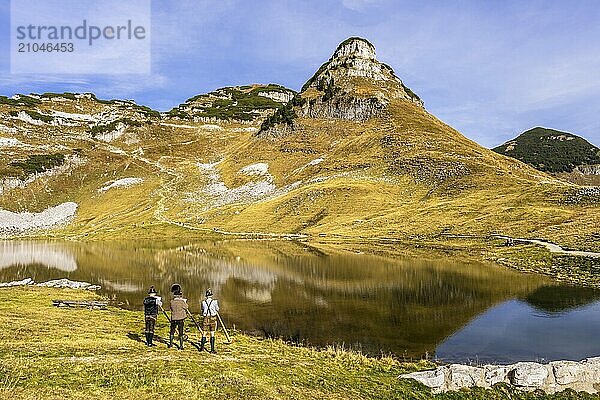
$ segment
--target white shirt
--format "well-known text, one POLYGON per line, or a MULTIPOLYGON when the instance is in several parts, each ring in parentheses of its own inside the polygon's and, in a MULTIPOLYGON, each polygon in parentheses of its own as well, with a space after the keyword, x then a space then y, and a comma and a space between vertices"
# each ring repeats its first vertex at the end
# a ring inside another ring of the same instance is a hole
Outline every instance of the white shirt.
POLYGON ((219 310, 218 301, 210 297, 204 300, 203 300, 201 304, 202 308, 202 312, 203 316, 216 316, 219 310))
POLYGON ((163 303, 162 304, 162 299, 161 297, 156 295, 152 295, 152 297, 156 298, 156 303, 158 307, 162 307, 163 303))

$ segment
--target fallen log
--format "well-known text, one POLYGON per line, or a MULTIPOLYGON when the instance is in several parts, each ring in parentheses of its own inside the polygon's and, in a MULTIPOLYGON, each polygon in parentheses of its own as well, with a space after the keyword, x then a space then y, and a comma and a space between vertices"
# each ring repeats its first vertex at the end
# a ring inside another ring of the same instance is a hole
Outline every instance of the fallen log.
POLYGON ((53 300, 53 305, 57 307, 79 307, 93 309, 106 309, 108 303, 99 301, 84 301, 62 300, 53 300))

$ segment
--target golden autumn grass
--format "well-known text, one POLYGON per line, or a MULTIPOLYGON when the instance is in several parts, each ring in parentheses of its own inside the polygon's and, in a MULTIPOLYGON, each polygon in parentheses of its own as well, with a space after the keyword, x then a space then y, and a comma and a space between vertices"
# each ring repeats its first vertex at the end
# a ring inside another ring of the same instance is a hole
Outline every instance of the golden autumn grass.
MULTIPOLYGON (((106 310, 68 309, 52 307, 51 300, 56 298, 85 300, 98 299, 97 295, 80 291, 43 288, 0 289, 0 398, 37 399, 84 399, 143 398, 166 399, 198 398, 243 399, 453 399, 531 399, 536 398, 559 399, 594 398, 588 395, 566 392, 551 396, 519 392, 502 385, 490 391, 476 389, 434 396, 424 387, 412 381, 398 380, 398 374, 433 367, 430 362, 404 363, 390 357, 370 358, 354 352, 333 348, 321 350, 291 346, 279 340, 265 340, 235 332, 232 345, 225 345, 219 336, 217 356, 199 352, 188 344, 184 350, 168 349, 162 343, 150 350, 137 339, 142 336, 143 316, 141 312, 127 311, 111 307, 106 310)), ((157 333, 164 338, 167 327, 164 320, 157 325, 157 333)), ((192 341, 196 335, 191 331, 187 333, 192 341)))

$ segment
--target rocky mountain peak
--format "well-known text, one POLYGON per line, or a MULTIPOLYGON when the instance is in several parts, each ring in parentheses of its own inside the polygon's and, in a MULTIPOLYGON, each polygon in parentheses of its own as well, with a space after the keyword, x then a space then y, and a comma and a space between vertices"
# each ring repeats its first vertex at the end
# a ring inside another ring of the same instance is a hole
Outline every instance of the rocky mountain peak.
POLYGON ((392 68, 376 59, 375 47, 368 40, 357 37, 351 37, 340 43, 328 61, 323 64, 305 84, 298 95, 283 108, 277 111, 272 117, 267 119, 261 128, 259 135, 282 135, 294 128, 294 121, 297 116, 312 118, 341 119, 356 121, 363 121, 382 114, 393 100, 409 101, 423 108, 423 103, 419 97, 407 87, 403 83, 395 74, 392 68))
MULTIPOLYGON (((381 90, 376 90, 378 97, 393 98, 402 98, 422 105, 420 98, 404 85, 396 75, 391 67, 377 60, 374 46, 368 40, 357 37, 352 37, 340 43, 330 59, 320 67, 313 77, 307 81, 301 91, 305 91, 311 87, 321 91, 327 87, 339 87, 338 92, 347 92, 356 91, 357 86, 368 86, 374 82, 381 90), (361 82, 351 78, 364 78, 361 82)), ((364 90, 357 90, 363 93, 364 90)))
POLYGON ((358 57, 368 59, 376 59, 375 48, 370 42, 365 39, 357 37, 353 37, 348 39, 347 39, 340 44, 333 54, 333 58, 339 58, 351 56, 354 57, 358 57))

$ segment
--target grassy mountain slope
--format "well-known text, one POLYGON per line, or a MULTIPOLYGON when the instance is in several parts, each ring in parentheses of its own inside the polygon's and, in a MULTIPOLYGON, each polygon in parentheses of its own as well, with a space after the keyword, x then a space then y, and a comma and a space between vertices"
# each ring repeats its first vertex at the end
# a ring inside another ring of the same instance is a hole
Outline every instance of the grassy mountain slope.
MULTIPOLYGON (((515 235, 552 237, 563 241, 576 230, 593 231, 588 221, 597 221, 597 214, 580 212, 586 206, 569 204, 569 197, 579 189, 564 184, 517 161, 497 155, 467 139, 414 104, 404 101, 392 102, 387 114, 366 122, 338 121, 299 118, 294 132, 282 138, 253 138, 218 165, 224 181, 232 185, 242 184, 238 167, 259 162, 267 162, 275 183, 281 187, 292 187, 296 181, 304 183, 280 196, 249 205, 236 204, 206 213, 207 219, 217 226, 230 230, 291 232, 317 234, 324 232, 350 236, 383 237, 428 236, 443 233, 483 234, 499 232, 515 235), (557 228, 569 220, 573 228, 568 234, 557 228), (324 159, 314 166, 311 161, 324 159)), ((592 205, 588 209, 596 211, 596 206, 592 205)))

